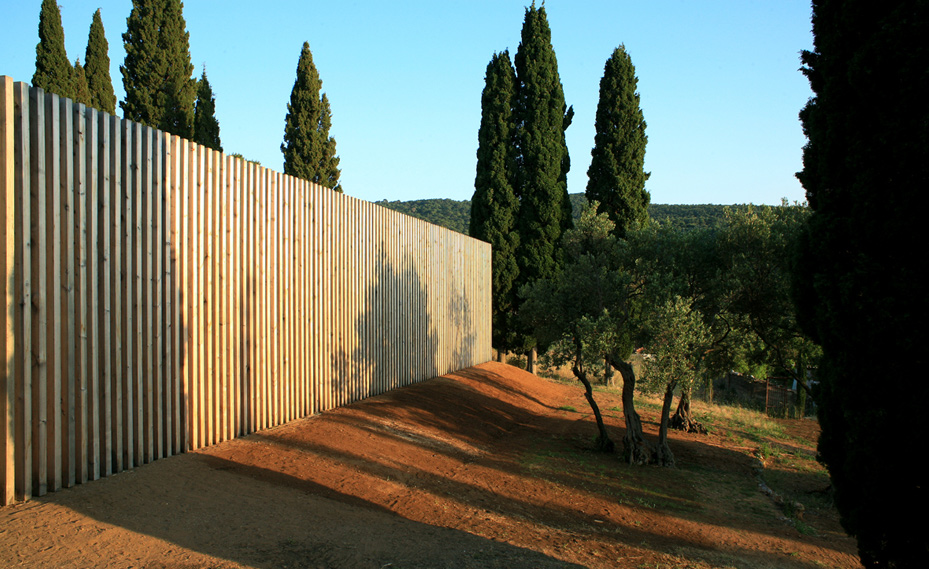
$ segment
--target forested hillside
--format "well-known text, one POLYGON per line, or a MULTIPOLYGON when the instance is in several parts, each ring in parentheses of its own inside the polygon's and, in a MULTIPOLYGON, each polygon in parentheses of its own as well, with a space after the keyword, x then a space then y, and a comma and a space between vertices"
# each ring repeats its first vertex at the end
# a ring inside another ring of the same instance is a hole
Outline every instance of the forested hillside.
MULTIPOLYGON (((392 209, 468 235, 471 200, 458 201, 447 199, 424 199, 409 201, 391 201, 383 200, 374 202, 378 205, 392 209)), ((669 221, 679 228, 690 229, 712 227, 724 218, 723 209, 727 206, 711 204, 688 205, 650 204, 648 213, 652 219, 663 223, 669 221)), ((586 200, 583 193, 570 194, 575 220, 579 217, 581 209, 586 200)))

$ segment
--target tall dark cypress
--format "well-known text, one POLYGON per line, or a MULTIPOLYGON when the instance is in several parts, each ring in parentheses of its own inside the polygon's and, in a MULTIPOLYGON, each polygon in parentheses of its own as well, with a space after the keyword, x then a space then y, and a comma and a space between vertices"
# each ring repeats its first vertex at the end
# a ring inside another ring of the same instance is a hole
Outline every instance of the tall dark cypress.
POLYGON ((97 109, 115 115, 116 100, 110 74, 110 60, 108 54, 108 43, 106 39, 100 9, 97 9, 93 16, 88 38, 88 43, 85 53, 84 68, 89 94, 89 105, 97 109))
POLYGON ((120 68, 127 97, 120 104, 125 117, 187 138, 191 138, 196 90, 196 80, 192 77, 193 67, 190 61, 189 38, 182 12, 183 4, 178 0, 133 0, 133 8, 127 21, 127 32, 123 34, 126 56, 124 65, 120 68))
POLYGON ((80 103, 86 105, 90 105, 90 95, 84 69, 79 59, 75 61, 72 73, 72 93, 74 102, 80 103))
POLYGON ((573 118, 573 109, 566 109, 562 85, 558 73, 556 56, 551 43, 551 34, 544 7, 536 9, 534 2, 531 7, 526 9, 520 44, 515 57, 515 65, 518 83, 515 109, 517 157, 517 193, 521 201, 517 225, 521 241, 517 253, 520 285, 541 278, 554 276, 560 261, 559 245, 563 232, 572 225, 570 202, 567 191, 567 176, 570 162, 564 133, 573 118))
MULTIPOLYGON (((520 203, 517 225, 519 240, 516 255, 519 274, 515 286, 516 291, 538 279, 554 277, 561 264, 561 237, 572 225, 571 204, 567 189, 567 174, 571 165, 564 134, 573 116, 573 109, 566 107, 550 31, 544 6, 537 9, 534 3, 526 9, 520 44, 516 54, 517 94, 514 114, 517 163, 516 188, 520 203)), ((524 327, 517 334, 516 351, 529 353, 528 369, 534 373, 535 341, 524 327)))
POLYGON ((645 190, 645 183, 650 175, 643 170, 647 138, 645 133, 646 123, 641 109, 634 66, 624 46, 619 46, 607 61, 600 84, 599 100, 596 114, 595 139, 591 163, 588 171, 587 200, 599 202, 598 212, 606 212, 615 225, 613 232, 618 238, 625 238, 627 231, 645 222, 648 218, 649 193, 645 190))
POLYGON ((516 292, 514 286, 518 271, 515 252, 519 240, 516 226, 519 204, 515 191, 516 163, 516 152, 514 136, 515 126, 513 115, 516 92, 516 77, 508 51, 494 55, 487 67, 482 98, 482 116, 478 136, 477 164, 474 193, 471 202, 469 231, 471 236, 492 243, 492 261, 493 347, 502 353, 515 348, 511 321, 517 304, 516 292))
POLYGON ((304 42, 298 63, 296 79, 287 108, 284 138, 281 149, 284 155, 284 173, 314 182, 341 192, 339 162, 334 138, 330 137, 331 117, 329 102, 325 94, 320 95, 322 83, 312 58, 309 44, 304 42))
POLYGON ((189 34, 186 29, 186 23, 182 13, 183 5, 180 0, 164 0, 164 9, 158 44, 165 66, 165 77, 159 99, 163 112, 162 119, 158 125, 159 129, 191 139, 193 131, 194 106, 196 98, 196 81, 192 76, 194 67, 191 62, 189 47, 189 34))
POLYGON ((222 151, 219 123, 215 116, 215 98, 207 77, 205 68, 198 83, 197 98, 195 106, 195 112, 193 128, 193 141, 215 150, 222 151))
POLYGON ((132 0, 133 7, 127 21, 127 30, 122 36, 126 53, 123 65, 120 66, 126 98, 119 103, 125 118, 151 126, 156 126, 161 123, 163 112, 159 102, 159 94, 163 81, 165 66, 158 44, 160 21, 163 11, 163 0, 132 0))
POLYGON ((929 310, 924 281, 929 269, 929 258, 919 247, 929 170, 929 44, 925 39, 929 24, 929 0, 905 0, 883 3, 862 0, 813 0, 814 50, 801 56, 814 96, 800 114, 808 142, 803 151, 803 171, 799 173, 812 212, 795 271, 795 296, 799 318, 808 334, 822 346, 817 401, 821 430, 818 455, 829 470, 843 527, 857 538, 861 560, 866 567, 918 567, 929 557, 929 526, 924 515, 909 517, 900 511, 925 512, 929 507, 929 476, 916 457, 924 455, 925 406, 929 398, 929 382, 925 380, 929 310))
POLYGON ((67 57, 64 41, 64 35, 59 8, 55 0, 43 0, 40 10, 38 32, 40 40, 36 47, 36 68, 32 81, 32 85, 63 97, 73 98, 73 68, 67 57))

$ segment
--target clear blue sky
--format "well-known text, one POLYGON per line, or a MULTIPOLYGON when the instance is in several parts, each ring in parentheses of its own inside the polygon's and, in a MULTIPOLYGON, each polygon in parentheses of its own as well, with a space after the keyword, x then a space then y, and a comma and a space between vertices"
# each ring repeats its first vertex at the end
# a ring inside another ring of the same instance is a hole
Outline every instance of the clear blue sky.
MULTIPOLYGON (((184 10, 196 76, 205 64, 215 95, 223 147, 280 171, 284 119, 302 42, 308 41, 331 104, 332 128, 341 162, 343 187, 348 194, 367 200, 404 200, 428 198, 470 199, 473 192, 481 94, 486 66, 494 52, 507 49, 515 56, 527 0, 410 1, 287 1, 187 0, 184 10)), ((801 149, 805 141, 796 115, 812 93, 800 71, 799 51, 812 48, 809 0, 550 0, 545 4, 566 99, 577 113, 566 135, 572 162, 568 192, 584 192, 594 133, 594 119, 604 63, 618 45, 624 43, 635 65, 649 140, 646 159, 652 203, 779 203, 782 198, 803 202, 805 193, 793 174, 801 168, 801 149)), ((93 12, 100 6, 109 46, 112 79, 119 101, 122 97, 123 34, 131 7, 131 0, 60 1, 69 58, 83 57, 93 12)), ((0 0, 0 73, 28 83, 34 72, 40 0, 0 0)))

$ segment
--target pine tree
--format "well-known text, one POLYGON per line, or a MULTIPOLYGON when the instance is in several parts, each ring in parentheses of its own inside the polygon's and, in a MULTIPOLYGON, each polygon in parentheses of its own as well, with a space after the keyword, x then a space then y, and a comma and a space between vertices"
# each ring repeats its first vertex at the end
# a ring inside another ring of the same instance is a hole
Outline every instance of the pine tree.
POLYGON ((821 432, 818 449, 821 461, 828 467, 844 529, 857 538, 861 562, 867 567, 918 567, 929 557, 926 518, 901 515, 901 509, 919 513, 929 509, 929 476, 917 457, 924 455, 925 406, 929 396, 929 383, 924 378, 929 310, 924 281, 929 259, 919 248, 926 188, 929 184, 929 45, 924 38, 929 25, 929 1, 918 0, 878 3, 865 0, 813 0, 814 52, 803 52, 802 59, 814 95, 800 114, 808 142, 803 151, 803 171, 799 173, 812 212, 795 271, 795 301, 803 328, 824 350, 818 369, 819 390, 816 396, 821 432))
POLYGON ((328 98, 324 95, 319 96, 322 84, 312 58, 309 45, 306 41, 303 45, 297 68, 297 75, 287 108, 288 112, 285 121, 284 143, 280 146, 284 156, 284 173, 314 182, 341 192, 339 162, 335 149, 336 141, 328 135, 331 124, 331 116, 328 98))
POLYGON ((499 354, 515 348, 511 323, 517 302, 514 285, 518 272, 515 254, 518 238, 516 226, 519 204, 515 191, 516 155, 514 136, 515 125, 513 115, 516 91, 516 77, 508 51, 494 55, 487 67, 482 98, 482 117, 478 135, 477 168, 474 192, 471 203, 469 234, 492 244, 493 332, 492 344, 499 354))
POLYGON ((74 102, 86 105, 90 105, 90 95, 84 69, 79 59, 74 62, 72 81, 72 92, 74 102))
POLYGON ((63 97, 73 98, 73 68, 67 56, 64 41, 64 35, 59 8, 55 0, 43 0, 40 10, 40 16, 38 30, 40 41, 36 47, 36 70, 32 79, 33 86, 63 97))
POLYGON ((563 91, 544 6, 537 9, 534 3, 526 11, 520 44, 514 61, 518 82, 515 114, 517 127, 516 140, 518 156, 517 191, 520 201, 518 224, 520 243, 517 254, 521 284, 553 276, 560 262, 559 245, 563 232, 572 225, 571 206, 567 191, 567 174, 570 164, 564 133, 573 118, 573 109, 566 109, 563 91))
POLYGON ((85 54, 84 70, 90 96, 88 105, 110 114, 115 114, 116 99, 110 75, 110 60, 108 54, 108 43, 106 39, 100 9, 94 13, 89 33, 88 42, 85 54))
POLYGON ((196 89, 189 52, 189 36, 182 13, 182 3, 178 0, 133 0, 133 8, 127 21, 127 30, 123 35, 126 57, 121 70, 126 97, 120 104, 126 118, 188 138, 192 136, 192 127, 196 89))
POLYGON ((588 174, 589 179, 586 192, 586 199, 599 201, 599 212, 606 212, 615 225, 614 234, 620 238, 625 238, 627 231, 645 222, 648 218, 649 193, 645 189, 645 183, 649 176, 644 170, 644 161, 647 139, 645 132, 646 125, 640 105, 640 96, 636 91, 637 79, 634 66, 624 46, 619 46, 607 61, 600 85, 599 103, 597 108, 595 142, 588 174))
POLYGON ((194 141, 215 150, 222 151, 219 123, 215 116, 215 99, 204 68, 198 84, 197 97, 193 127, 194 141))

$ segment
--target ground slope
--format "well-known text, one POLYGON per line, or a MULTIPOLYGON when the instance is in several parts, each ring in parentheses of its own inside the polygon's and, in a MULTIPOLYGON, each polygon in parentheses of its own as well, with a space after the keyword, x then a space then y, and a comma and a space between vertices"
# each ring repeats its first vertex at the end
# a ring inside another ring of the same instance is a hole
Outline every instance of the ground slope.
MULTIPOLYGON (((808 511, 805 518, 815 535, 803 534, 784 520, 781 507, 759 490, 751 448, 739 439, 718 432, 709 436, 673 435, 679 469, 628 467, 612 456, 594 454, 589 449, 595 430, 578 386, 550 382, 503 364, 487 363, 201 451, 161 460, 141 468, 21 504, 0 508, 0 567, 290 568, 643 567, 859 567, 853 541, 839 531, 833 511, 808 511)), ((618 398, 600 393, 612 436, 622 440, 622 420, 618 398)), ((802 473, 790 474, 799 487, 812 478, 802 473)), ((658 429, 646 411, 645 426, 651 436, 658 429)))

